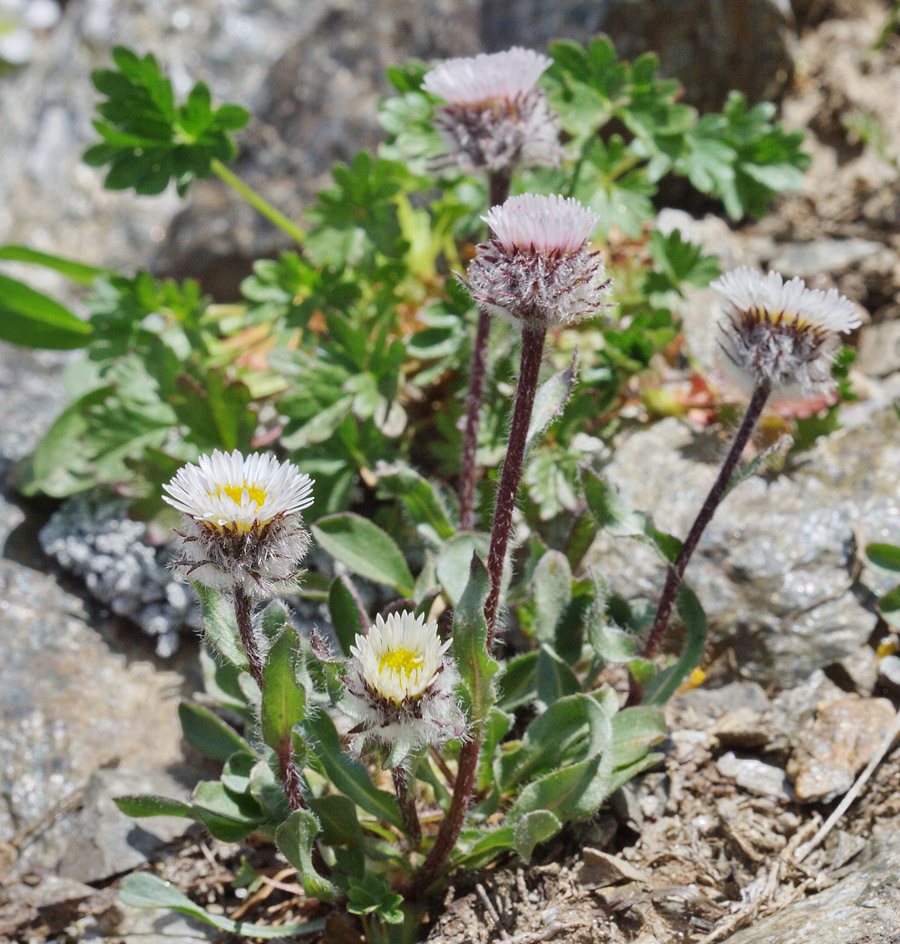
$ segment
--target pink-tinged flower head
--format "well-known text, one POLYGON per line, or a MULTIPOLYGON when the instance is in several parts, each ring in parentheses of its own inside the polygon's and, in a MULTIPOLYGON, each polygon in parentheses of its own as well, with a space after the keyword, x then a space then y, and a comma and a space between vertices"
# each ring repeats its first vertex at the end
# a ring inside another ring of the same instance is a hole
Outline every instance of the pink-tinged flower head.
POLYGON ((600 253, 587 249, 588 240, 598 221, 597 215, 572 198, 525 194, 512 197, 500 206, 492 208, 484 218, 492 231, 488 242, 479 245, 468 271, 466 284, 474 299, 491 312, 505 315, 525 324, 565 325, 593 315, 605 302, 610 286, 600 253))
POLYGON ((245 457, 239 452, 226 453, 216 450, 212 454, 199 457, 197 465, 187 464, 164 487, 164 500, 182 513, 182 530, 178 531, 184 556, 176 565, 185 568, 186 574, 204 584, 222 589, 240 588, 252 595, 286 592, 293 589, 299 572, 297 566, 308 549, 309 537, 302 523, 301 511, 313 503, 311 479, 289 462, 282 463, 270 455, 255 454, 245 457))
POLYGON ((532 50, 516 47, 502 52, 446 60, 425 75, 422 89, 443 99, 446 105, 437 109, 434 122, 448 150, 436 163, 439 169, 455 164, 465 174, 484 169, 491 171, 509 170, 516 166, 557 166, 563 153, 558 143, 560 124, 558 116, 551 111, 546 95, 535 83, 551 63, 551 59, 532 50))
POLYGON ((727 306, 726 316, 721 325, 720 348, 724 356, 723 367, 744 389, 751 389, 763 381, 774 391, 790 396, 822 391, 832 385, 831 363, 841 344, 839 334, 857 328, 861 322, 853 303, 833 289, 826 292, 807 288, 802 279, 794 278, 785 282, 779 272, 769 272, 766 276, 745 266, 726 273, 711 285, 726 298, 727 306))
POLYGON ((548 57, 529 49, 514 47, 503 52, 448 59, 425 75, 422 86, 424 90, 441 98, 448 104, 473 106, 498 99, 510 100, 532 89, 540 77, 552 63, 548 57))

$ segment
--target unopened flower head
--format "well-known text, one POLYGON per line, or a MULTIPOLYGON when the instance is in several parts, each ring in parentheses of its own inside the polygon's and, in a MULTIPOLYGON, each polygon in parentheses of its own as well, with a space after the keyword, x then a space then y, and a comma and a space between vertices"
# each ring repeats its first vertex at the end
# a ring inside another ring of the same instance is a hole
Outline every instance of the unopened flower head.
POLYGON ((532 50, 516 47, 502 52, 446 60, 425 75, 422 88, 448 103, 436 111, 435 124, 448 149, 442 163, 446 166, 455 163, 464 174, 483 169, 493 171, 510 169, 516 166, 558 165, 562 152, 558 142, 560 127, 559 117, 550 109, 546 94, 535 83, 551 63, 551 59, 532 50))
POLYGON ((427 622, 424 617, 405 611, 389 615, 386 620, 379 615, 365 636, 357 635, 351 651, 352 658, 345 682, 346 688, 342 709, 359 722, 353 733, 359 734, 358 748, 370 737, 393 749, 398 743, 405 751, 463 736, 466 730, 465 720, 457 702, 455 690, 459 677, 452 659, 447 652, 451 642, 441 643, 435 622, 427 622))
POLYGON ((839 334, 857 328, 861 322, 852 302, 833 289, 826 292, 807 288, 801 279, 795 278, 785 282, 780 274, 773 271, 764 276, 748 267, 742 267, 724 274, 711 285, 725 297, 728 305, 725 319, 721 323, 720 347, 724 356, 723 367, 745 389, 751 389, 762 382, 784 396, 802 395, 828 388, 832 384, 831 363, 840 346, 839 334))
POLYGON ((299 563, 309 547, 309 536, 302 523, 301 510, 312 504, 312 481, 289 462, 280 463, 273 456, 256 454, 245 457, 237 450, 227 453, 217 451, 199 458, 198 465, 185 465, 164 488, 164 500, 182 513, 181 544, 184 557, 176 564, 185 568, 187 575, 207 585, 223 589, 239 588, 251 595, 286 592, 294 588, 299 563))
POLYGON ((468 271, 466 284, 474 299, 491 312, 505 315, 525 324, 565 325, 593 315, 603 306, 610 287, 600 252, 588 251, 587 242, 599 218, 573 198, 525 194, 510 198, 483 217, 491 229, 489 241, 478 246, 468 271))

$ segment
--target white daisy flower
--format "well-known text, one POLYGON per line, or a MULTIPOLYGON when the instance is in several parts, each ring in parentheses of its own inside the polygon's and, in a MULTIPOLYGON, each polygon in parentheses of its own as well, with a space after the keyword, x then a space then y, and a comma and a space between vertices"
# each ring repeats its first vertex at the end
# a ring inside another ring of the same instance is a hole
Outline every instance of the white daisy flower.
POLYGON ((345 681, 346 691, 340 707, 360 724, 352 732, 359 735, 355 748, 361 749, 367 737, 372 737, 395 752, 398 744, 402 754, 414 748, 442 742, 465 735, 465 720, 457 702, 455 689, 459 679, 453 660, 447 653, 451 641, 441 643, 435 622, 426 622, 424 616, 406 611, 392 614, 385 620, 379 615, 366 636, 358 635, 350 651, 352 657, 345 681))
POLYGON ((488 242, 478 246, 468 272, 467 286, 474 299, 492 312, 505 315, 522 322, 566 325, 592 315, 604 306, 610 285, 600 253, 587 250, 587 242, 598 221, 597 215, 572 198, 525 194, 510 198, 483 217, 492 230, 488 242))
POLYGON ((289 462, 281 463, 271 455, 256 454, 245 457, 237 450, 227 454, 217 450, 199 458, 198 465, 185 465, 164 488, 164 500, 183 514, 180 535, 184 556, 177 564, 184 567, 188 575, 207 585, 224 589, 240 588, 249 595, 287 592, 293 589, 298 573, 297 565, 308 549, 309 537, 302 523, 300 512, 313 503, 311 479, 289 462))
POLYGON ((551 63, 551 59, 532 50, 516 47, 502 52, 446 60, 425 75, 422 89, 443 99, 447 104, 436 111, 435 123, 447 147, 447 153, 442 162, 444 166, 455 163, 464 174, 485 169, 491 171, 508 170, 516 166, 558 165, 563 153, 558 143, 560 128, 559 118, 551 111, 545 93, 535 84, 551 63))
POLYGON ((861 320, 852 302, 833 289, 827 292, 809 289, 799 277, 785 282, 780 273, 774 271, 764 275, 746 266, 725 273, 711 285, 726 298, 727 305, 726 317, 721 323, 720 348, 723 354, 722 368, 745 389, 751 389, 764 381, 774 391, 788 397, 827 389, 832 384, 831 363, 841 344, 839 334, 859 327, 861 320))

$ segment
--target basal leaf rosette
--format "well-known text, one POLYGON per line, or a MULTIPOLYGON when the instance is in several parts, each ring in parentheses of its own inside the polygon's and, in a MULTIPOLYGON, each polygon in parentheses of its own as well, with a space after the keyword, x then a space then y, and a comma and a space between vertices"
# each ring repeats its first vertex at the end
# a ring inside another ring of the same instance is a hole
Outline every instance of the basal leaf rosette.
POLYGON ((438 170, 455 165, 464 173, 469 174, 483 169, 489 171, 508 171, 517 166, 558 166, 563 152, 559 145, 560 120, 550 107, 546 95, 535 83, 551 64, 550 58, 531 50, 515 47, 502 52, 445 60, 425 75, 422 89, 441 98, 447 103, 435 111, 434 123, 445 144, 446 154, 437 160, 438 170))
POLYGON ((293 590, 299 573, 298 565, 309 547, 309 535, 303 524, 301 511, 313 503, 312 480, 289 462, 280 462, 272 455, 256 454, 245 457, 237 450, 227 454, 217 450, 183 467, 164 488, 164 500, 182 513, 182 527, 178 534, 183 555, 176 563, 187 575, 205 585, 224 590, 239 590, 250 596, 267 596, 293 590))
POLYGON ((853 303, 833 289, 826 292, 808 288, 799 277, 784 281, 780 273, 772 271, 764 275, 746 266, 726 273, 711 284, 726 299, 726 314, 720 323, 721 333, 719 342, 723 371, 744 390, 751 390, 761 383, 783 396, 801 396, 830 389, 832 383, 831 364, 841 345, 839 334, 857 328, 861 322, 853 303))
POLYGON ((450 641, 441 643, 436 622, 426 622, 425 617, 404 611, 383 618, 379 615, 365 636, 358 634, 350 651, 352 656, 345 679, 345 695, 339 707, 358 723, 351 733, 357 736, 353 748, 359 752, 372 739, 393 757, 404 757, 409 751, 463 737, 466 733, 466 723, 455 693, 460 679, 449 651, 450 641))

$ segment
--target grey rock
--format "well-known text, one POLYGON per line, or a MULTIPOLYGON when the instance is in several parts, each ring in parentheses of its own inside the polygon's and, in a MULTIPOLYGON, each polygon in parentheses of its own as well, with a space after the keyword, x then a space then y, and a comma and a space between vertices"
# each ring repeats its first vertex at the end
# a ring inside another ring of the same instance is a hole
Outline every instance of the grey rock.
POLYGON ((772 701, 772 726, 781 739, 777 746, 780 748, 793 747, 797 744, 803 731, 815 717, 819 705, 834 701, 842 697, 845 693, 829 679, 822 670, 816 670, 800 684, 780 692, 772 701))
POLYGON ((719 688, 698 687, 680 695, 676 695, 670 702, 671 709, 680 712, 691 712, 692 725, 702 729, 709 728, 722 717, 732 712, 745 710, 764 715, 772 706, 762 686, 754 682, 733 682, 719 688))
POLYGON ((40 540, 44 551, 66 569, 83 578, 92 595, 109 606, 115 614, 132 620, 155 639, 158 654, 165 657, 171 655, 178 646, 181 626, 199 627, 199 613, 194 592, 166 568, 173 556, 172 547, 152 547, 148 540, 147 525, 127 517, 127 502, 91 493, 76 496, 64 503, 40 531, 40 540))
POLYGON ((685 87, 685 100, 704 111, 719 109, 731 88, 745 92, 752 101, 780 99, 792 71, 790 51, 791 37, 790 11, 784 3, 761 0, 606 0, 589 4, 579 0, 558 0, 550 5, 539 0, 520 0, 503 4, 482 0, 484 43, 493 52, 516 44, 542 48, 550 41, 565 37, 585 43, 600 31, 610 35, 620 55, 632 59, 649 50, 659 54, 662 74, 679 79, 685 87))
MULTIPOLYGON (((895 482, 900 455, 897 418, 892 410, 883 410, 818 442, 771 481, 758 477, 745 481, 726 498, 705 533, 686 575, 708 613, 712 640, 732 648, 745 677, 784 687, 801 682, 815 669, 853 654, 865 643, 876 623, 872 591, 883 592, 891 581, 865 567, 860 578, 853 577, 858 541, 900 541, 900 499, 895 482)), ((651 512, 658 528, 680 536, 686 534, 716 475, 726 445, 708 432, 698 433, 672 418, 627 438, 603 475, 633 507, 651 512)), ((655 554, 641 543, 600 535, 586 560, 607 576, 613 590, 630 598, 656 599, 664 576, 655 554)))
POLYGON ((900 694, 900 657, 893 655, 888 655, 881 658, 878 665, 878 680, 879 686, 886 690, 890 694, 895 696, 900 694))
POLYGON ((778 246, 775 254, 769 261, 770 267, 780 272, 786 277, 799 277, 807 279, 823 274, 839 274, 865 259, 879 253, 890 252, 885 244, 877 241, 858 238, 825 239, 806 242, 788 243, 778 246))
MULTIPOLYGON (((478 53, 478 9, 476 0, 376 0, 368 3, 315 2, 302 27, 291 34, 292 43, 270 71, 252 105, 257 120, 244 139, 244 150, 233 169, 292 218, 299 218, 317 191, 332 184, 330 169, 335 161, 350 162, 359 149, 375 150, 383 136, 377 120, 377 102, 392 91, 385 77, 386 69, 415 57, 428 60, 478 53)), ((249 273, 252 260, 290 246, 290 239, 269 224, 219 181, 208 181, 193 189, 191 204, 175 217, 155 263, 160 270, 178 277, 190 275, 200 278, 206 288, 221 297, 234 297, 241 278, 249 273)))
POLYGON ((879 666, 879 660, 873 649, 867 645, 860 647, 857 651, 825 668, 826 673, 839 687, 848 692, 852 692, 865 696, 871 695, 878 680, 879 666))
POLYGON ((793 792, 784 770, 751 758, 739 758, 731 751, 718 758, 716 765, 722 775, 735 781, 742 789, 755 794, 787 801, 793 800, 793 792))
POLYGON ((94 772, 86 788, 81 809, 72 827, 72 835, 56 869, 60 876, 87 883, 100 881, 133 869, 141 865, 162 846, 183 833, 192 821, 174 817, 157 817, 135 820, 121 812, 114 802, 114 798, 122 795, 153 794, 184 800, 189 800, 190 789, 167 772, 114 769, 94 772))
POLYGON ((754 921, 752 926, 727 938, 727 944, 770 944, 789 941, 793 944, 872 944, 900 940, 900 891, 896 878, 900 863, 900 833, 893 831, 871 841, 848 875, 831 888, 791 905, 769 917, 754 921))
POLYGON ((883 377, 900 370, 900 321, 886 321, 863 326, 860 332, 856 366, 864 373, 871 376, 883 377))

